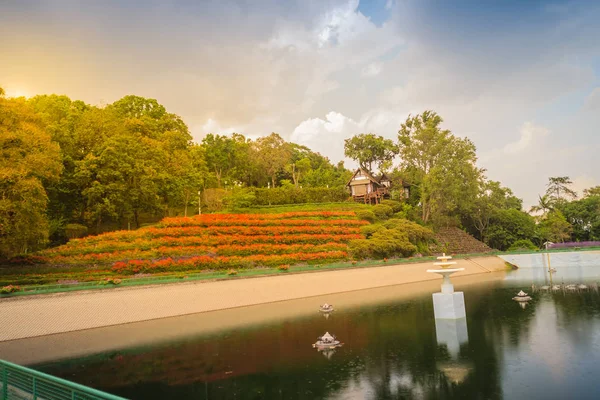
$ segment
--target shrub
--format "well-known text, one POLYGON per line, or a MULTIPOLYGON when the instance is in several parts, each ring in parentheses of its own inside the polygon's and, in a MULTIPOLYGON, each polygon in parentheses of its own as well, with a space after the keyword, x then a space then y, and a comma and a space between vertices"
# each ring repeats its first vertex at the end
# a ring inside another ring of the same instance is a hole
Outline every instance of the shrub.
POLYGON ((393 213, 396 213, 402 211, 403 209, 404 204, 400 201, 392 200, 385 199, 381 201, 381 205, 383 205, 391 207, 393 211, 393 213))
POLYGON ((277 268, 281 271, 288 271, 289 269, 289 265, 287 264, 283 264, 285 265, 281 265, 277 268))
POLYGON ((286 187, 268 188, 258 188, 254 189, 255 199, 255 205, 276 205, 291 204, 314 203, 339 202, 346 201, 349 196, 344 186, 331 188, 323 187, 318 187, 300 188, 292 186, 286 187))
POLYGON ((229 276, 233 276, 237 275, 237 271, 233 269, 231 269, 227 271, 227 275, 229 276))
POLYGON ((523 240, 518 240, 516 241, 510 246, 508 250, 510 251, 523 250, 538 250, 538 248, 531 240, 527 239, 521 239, 523 240))
POLYGON ((376 232, 371 239, 364 239, 354 240, 349 243, 350 252, 354 258, 359 259, 373 258, 377 259, 388 258, 396 256, 400 256, 407 257, 412 255, 417 251, 417 247, 408 241, 408 237, 403 233, 395 229, 376 232))
POLYGON ((86 226, 79 224, 71 223, 73 224, 67 224, 64 229, 64 231, 66 235, 69 239, 79 238, 84 236, 88 234, 88 229, 86 226))
POLYGON ((381 230, 385 230, 386 228, 381 224, 372 224, 368 225, 365 225, 360 228, 361 233, 366 236, 367 240, 369 238, 375 233, 381 230))
POLYGON ((0 288, 0 294, 8 294, 16 292, 21 290, 21 287, 14 285, 10 285, 0 288))
POLYGON ((376 216, 378 218, 384 220, 389 218, 393 215, 394 211, 393 210, 390 206, 382 204, 378 204, 374 206, 373 207, 373 212, 376 216))
POLYGON ((373 211, 369 210, 359 210, 355 213, 358 219, 367 221, 372 223, 376 221, 376 216, 373 211))
POLYGON ((383 223, 386 228, 391 229, 395 229, 400 231, 406 233, 410 242, 414 244, 423 241, 430 241, 433 237, 433 231, 414 222, 405 219, 393 218, 383 223))

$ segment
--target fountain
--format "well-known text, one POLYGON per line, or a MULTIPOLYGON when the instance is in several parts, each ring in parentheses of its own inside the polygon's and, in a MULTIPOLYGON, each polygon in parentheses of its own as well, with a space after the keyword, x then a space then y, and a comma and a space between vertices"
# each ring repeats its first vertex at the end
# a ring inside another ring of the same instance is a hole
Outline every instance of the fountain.
POLYGON ((437 266, 441 269, 433 269, 427 270, 427 272, 442 275, 443 279, 441 287, 441 292, 433 294, 434 310, 434 315, 436 319, 457 319, 466 317, 463 292, 454 292, 454 287, 450 280, 450 275, 456 272, 463 271, 465 268, 447 268, 457 262, 449 261, 452 257, 444 254, 436 259, 441 261, 433 264, 437 266))
POLYGON ((322 336, 318 337, 317 342, 312 345, 314 349, 315 347, 319 351, 330 349, 334 349, 343 345, 335 336, 330 334, 327 332, 322 336))
POLYGON ((320 312, 325 313, 329 313, 333 311, 334 311, 333 305, 331 305, 327 303, 326 303, 322 305, 321 305, 319 309, 320 312))

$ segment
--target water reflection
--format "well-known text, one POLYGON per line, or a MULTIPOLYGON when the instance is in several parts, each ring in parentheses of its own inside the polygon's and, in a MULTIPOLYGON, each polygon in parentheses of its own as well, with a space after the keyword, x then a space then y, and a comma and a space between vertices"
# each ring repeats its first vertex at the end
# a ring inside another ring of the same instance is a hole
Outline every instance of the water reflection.
POLYGON ((520 277, 511 274, 506 281, 465 288, 467 319, 452 321, 434 320, 431 293, 342 308, 326 320, 312 310, 312 314, 281 319, 267 324, 253 325, 194 336, 145 348, 125 348, 120 351, 34 366, 50 373, 133 399, 390 399, 413 398, 478 399, 599 398, 600 382, 596 377, 600 372, 600 296, 593 290, 573 292, 536 292, 526 309, 520 309, 512 298, 519 289, 527 289, 534 282, 540 285, 546 281, 523 278, 522 271, 520 277), (326 331, 333 332, 346 343, 333 354, 317 353, 308 345, 326 331))

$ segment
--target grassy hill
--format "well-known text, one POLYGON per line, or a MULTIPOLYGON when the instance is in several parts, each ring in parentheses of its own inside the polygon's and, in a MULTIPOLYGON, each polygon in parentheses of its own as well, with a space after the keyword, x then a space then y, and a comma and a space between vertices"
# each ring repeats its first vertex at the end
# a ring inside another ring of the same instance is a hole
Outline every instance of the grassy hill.
POLYGON ((356 219, 353 212, 297 212, 274 214, 213 214, 184 218, 166 218, 156 226, 133 231, 119 231, 71 241, 65 245, 39 253, 46 262, 53 264, 74 264, 89 263, 109 265, 111 271, 125 274, 232 268, 247 268, 299 263, 336 261, 347 257, 347 241, 360 237, 360 226, 366 223, 356 219))

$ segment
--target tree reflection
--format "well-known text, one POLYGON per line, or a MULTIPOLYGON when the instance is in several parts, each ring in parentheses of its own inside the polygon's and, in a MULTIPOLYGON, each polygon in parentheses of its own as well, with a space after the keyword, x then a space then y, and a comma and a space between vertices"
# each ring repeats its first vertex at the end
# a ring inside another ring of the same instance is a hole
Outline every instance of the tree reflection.
MULTIPOLYGON (((419 398, 462 399, 502 399, 502 346, 519 346, 527 336, 536 312, 536 297, 524 311, 512 299, 512 289, 471 289, 465 293, 467 308, 469 342, 461 346, 455 358, 446 347, 437 343, 431 296, 427 296, 408 302, 388 304, 338 312, 327 320, 318 316, 200 337, 147 349, 130 349, 115 355, 102 355, 92 358, 37 366, 46 372, 133 399, 331 399, 354 398, 385 399, 419 398), (315 339, 326 331, 333 333, 346 344, 328 359, 310 347, 315 339)), ((565 305, 571 300, 563 300, 564 306, 569 310, 581 304, 565 305)))

